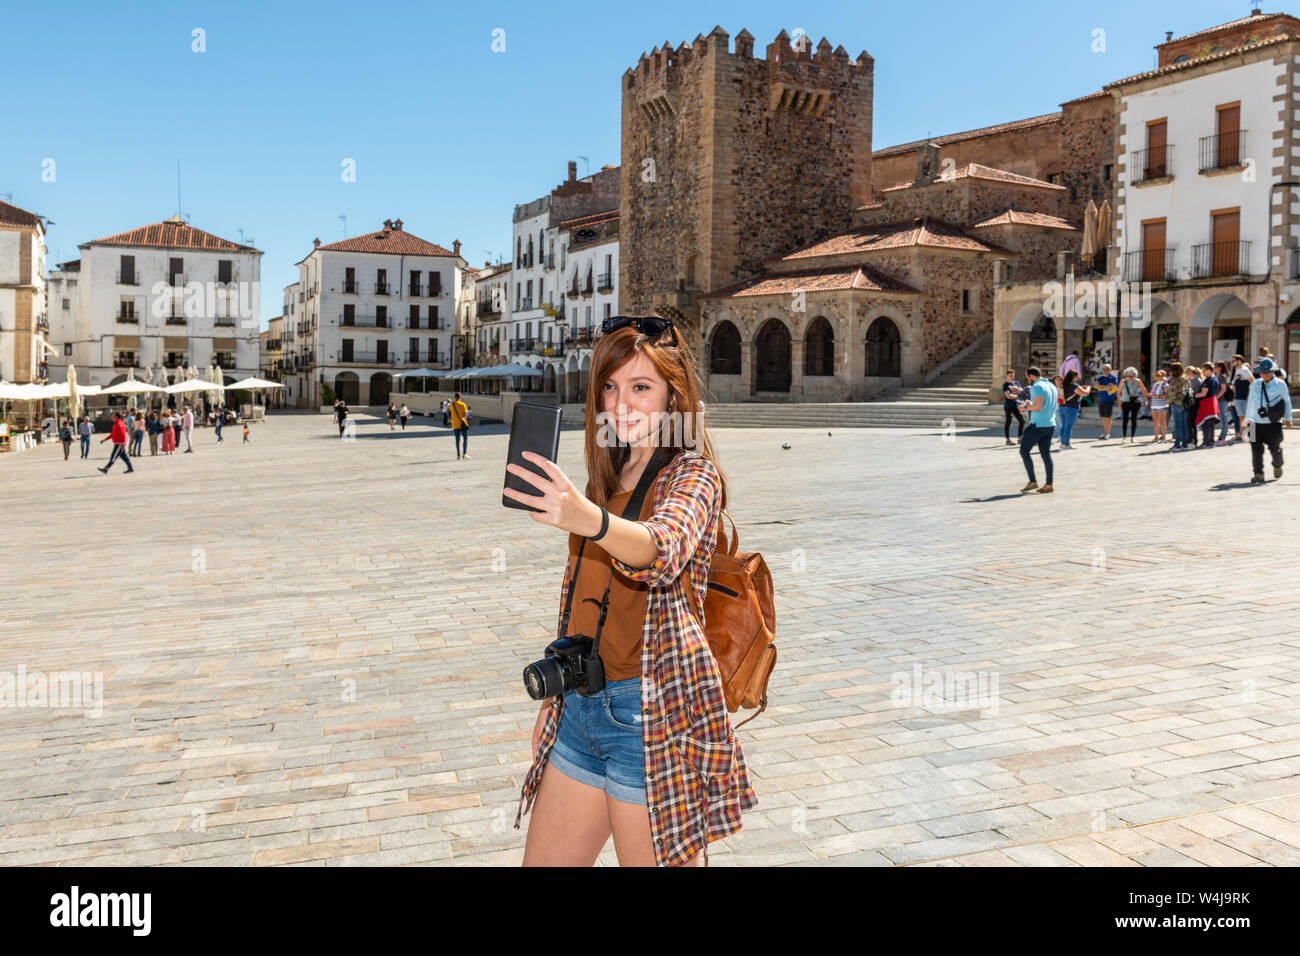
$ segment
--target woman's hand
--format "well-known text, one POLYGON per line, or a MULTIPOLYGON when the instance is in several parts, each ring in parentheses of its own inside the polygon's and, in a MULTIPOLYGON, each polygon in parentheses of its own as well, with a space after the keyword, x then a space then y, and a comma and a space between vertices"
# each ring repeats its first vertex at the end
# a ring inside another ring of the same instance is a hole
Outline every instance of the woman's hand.
POLYGON ((532 737, 532 754, 534 760, 538 751, 540 740, 550 708, 550 702, 548 698, 541 706, 532 737))
POLYGON ((588 536, 599 532, 601 523, 599 507, 585 497, 555 463, 534 452, 526 451, 522 453, 526 460, 542 468, 546 472, 544 476, 514 464, 507 464, 507 470, 539 490, 540 495, 530 495, 507 487, 502 491, 505 495, 522 503, 542 510, 529 512, 533 520, 548 524, 567 532, 588 536))

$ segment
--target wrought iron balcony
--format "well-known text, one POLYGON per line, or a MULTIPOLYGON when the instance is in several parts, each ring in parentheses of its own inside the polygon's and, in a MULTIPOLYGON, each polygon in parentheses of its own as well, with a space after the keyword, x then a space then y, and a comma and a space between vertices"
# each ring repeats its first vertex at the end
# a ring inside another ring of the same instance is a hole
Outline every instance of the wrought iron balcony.
POLYGON ((613 287, 612 274, 608 272, 600 274, 597 281, 597 290, 603 292, 612 291, 613 287))
POLYGON ((123 312, 119 311, 116 316, 116 322, 124 324, 139 324, 139 317, 133 312, 123 312))
POLYGON ((1141 281, 1158 282, 1173 281, 1176 277, 1173 248, 1149 248, 1126 253, 1124 261, 1124 281, 1141 281))
POLYGON ((1229 241, 1229 242, 1207 243, 1194 245, 1192 251, 1192 274, 1194 278, 1201 278, 1225 276, 1249 276, 1249 255, 1250 241, 1229 241))
POLYGON ((1173 177, 1172 164, 1173 145, 1167 145, 1134 151, 1131 155, 1130 166, 1130 181, 1134 184, 1173 177))
POLYGON ((1244 165, 1245 157, 1244 149, 1246 130, 1236 130, 1200 138, 1199 143, 1199 171, 1203 173, 1212 171, 1238 168, 1244 165))
POLYGON ((362 364, 388 366, 396 366, 399 356, 390 352, 380 353, 376 351, 355 351, 342 353, 337 364, 362 364))
POLYGON ((349 279, 345 278, 343 283, 342 294, 359 294, 360 290, 358 283, 356 282, 355 278, 349 279))
POLYGON ((379 295, 390 295, 390 284, 386 281, 376 281, 374 288, 374 294, 379 295))
POLYGON ((376 314, 363 313, 350 315, 340 313, 338 325, 342 328, 370 328, 387 329, 392 327, 392 317, 386 315, 381 317, 376 314))
POLYGON ((116 275, 116 281, 118 285, 139 286, 139 276, 138 272, 131 270, 127 271, 119 270, 116 275))

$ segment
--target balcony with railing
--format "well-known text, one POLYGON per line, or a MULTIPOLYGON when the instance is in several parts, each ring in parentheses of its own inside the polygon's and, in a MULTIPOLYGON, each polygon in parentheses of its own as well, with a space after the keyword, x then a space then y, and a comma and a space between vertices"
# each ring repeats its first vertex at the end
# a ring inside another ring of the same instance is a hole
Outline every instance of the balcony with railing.
POLYGON ((563 356, 565 353, 565 345, 563 341, 557 342, 546 342, 538 340, 534 345, 531 351, 535 354, 546 356, 563 356))
POLYGON ((116 282, 119 285, 134 286, 139 286, 139 273, 133 270, 119 270, 116 274, 116 282))
POLYGON ((501 310, 493 301, 491 296, 478 299, 477 306, 477 314, 481 316, 484 315, 491 315, 500 314, 501 310))
POLYGON ((1126 253, 1124 259, 1124 281, 1137 281, 1160 282, 1173 281, 1176 277, 1174 262, 1174 248, 1148 248, 1126 253))
POLYGON ((576 278, 567 285, 566 294, 569 298, 577 298, 580 294, 580 286, 578 280, 576 278))
POLYGON ((532 351, 539 341, 534 337, 512 339, 509 342, 509 347, 512 352, 527 351, 532 351))
POLYGON ((1228 241, 1197 244, 1192 247, 1192 278, 1201 278, 1235 276, 1247 276, 1251 274, 1249 270, 1249 255, 1250 241, 1228 241))
POLYGON ((168 279, 168 284, 175 288, 183 288, 187 283, 187 274, 178 272, 176 273, 170 273, 168 279))
POLYGON ((1204 173, 1219 171, 1241 169, 1245 164, 1245 130, 1236 130, 1199 138, 1199 172, 1204 173))
POLYGON ((232 316, 216 316, 213 323, 215 327, 234 327, 236 324, 236 319, 232 316))
POLYGON ((184 326, 188 324, 187 318, 182 314, 173 314, 166 317, 165 322, 166 325, 184 326))
POLYGON ((133 310, 119 309, 116 315, 116 322, 123 324, 139 324, 139 318, 133 310))
POLYGON ((612 273, 607 272, 599 275, 597 279, 597 291, 604 292, 612 291, 613 288, 612 273))
POLYGON ((392 366, 396 364, 395 360, 400 357, 391 352, 365 351, 353 350, 355 351, 342 353, 338 360, 338 364, 362 364, 392 366))
POLYGON ((389 283, 386 281, 377 281, 374 286, 374 294, 379 295, 389 295, 391 288, 389 283))
POLYGON ((553 251, 545 257, 544 266, 546 270, 553 270, 555 267, 555 255, 553 251))
POLYGON ((355 313, 350 315, 340 313, 338 323, 341 328, 369 328, 388 329, 393 327, 393 317, 387 315, 383 316, 367 313, 355 313))
POLYGON ((530 297, 526 297, 519 300, 516 308, 519 311, 523 311, 530 310, 534 307, 533 302, 534 300, 530 297))
POLYGON ((1167 145, 1138 150, 1131 153, 1130 168, 1131 183, 1136 184, 1165 180, 1173 177, 1172 157, 1173 145, 1167 145))
POLYGON ((447 322, 441 318, 420 317, 416 317, 408 317, 406 326, 409 330, 418 331, 442 331, 447 329, 447 322))
POLYGON ((418 297, 422 295, 422 284, 418 282, 408 283, 408 296, 413 297, 418 297))
POLYGON ((342 292, 344 294, 360 294, 360 287, 355 278, 356 277, 350 279, 345 277, 343 281, 342 292))

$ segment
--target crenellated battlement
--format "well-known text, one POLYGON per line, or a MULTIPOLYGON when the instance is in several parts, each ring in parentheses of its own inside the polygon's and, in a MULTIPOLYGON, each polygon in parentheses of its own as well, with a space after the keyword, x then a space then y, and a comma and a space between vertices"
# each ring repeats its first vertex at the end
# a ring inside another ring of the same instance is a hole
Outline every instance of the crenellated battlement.
POLYGON ((830 88, 872 73, 875 60, 864 50, 854 61, 842 46, 833 47, 824 36, 815 46, 809 37, 801 34, 794 39, 783 29, 766 48, 765 57, 754 57, 754 36, 743 28, 736 36, 733 49, 730 35, 719 25, 706 36, 699 35, 691 42, 682 41, 675 49, 669 42, 642 53, 635 66, 626 70, 623 76, 624 91, 633 93, 637 99, 652 99, 676 91, 686 74, 707 64, 713 69, 728 65, 749 70, 765 67, 772 80, 797 86, 830 88))

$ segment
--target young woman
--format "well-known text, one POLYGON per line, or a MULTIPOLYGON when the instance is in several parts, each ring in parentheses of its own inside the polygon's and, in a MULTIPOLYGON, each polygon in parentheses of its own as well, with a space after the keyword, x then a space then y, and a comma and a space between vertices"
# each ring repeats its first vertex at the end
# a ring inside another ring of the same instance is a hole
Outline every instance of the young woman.
POLYGON ((1156 370, 1152 387, 1149 393, 1153 425, 1153 435, 1152 442, 1162 443, 1167 440, 1166 422, 1169 406, 1166 396, 1169 387, 1164 370, 1156 370))
POLYGON ((397 412, 396 407, 394 403, 390 402, 387 411, 387 419, 390 426, 390 431, 394 431, 396 426, 397 412))
POLYGON ((171 410, 164 410, 160 423, 161 427, 162 453, 166 455, 173 454, 176 448, 176 434, 173 420, 174 416, 171 410))
POLYGON ((1122 434, 1121 443, 1127 441, 1131 444, 1136 443, 1138 416, 1144 397, 1149 394, 1139 377, 1136 368, 1128 367, 1124 371, 1119 393, 1122 415, 1122 434), (1132 427, 1130 434, 1130 422, 1132 427))
POLYGON ((131 453, 134 457, 140 455, 146 428, 146 420, 143 412, 137 412, 137 416, 133 423, 133 428, 131 436, 131 453))
POLYGON ((1226 363, 1222 361, 1217 361, 1214 367, 1215 377, 1219 384, 1219 393, 1217 397, 1220 422, 1220 433, 1215 444, 1220 446, 1228 444, 1226 440, 1230 417, 1235 415, 1235 408, 1233 403, 1234 395, 1229 371, 1226 363))
POLYGON ((146 425, 151 457, 158 455, 159 437, 161 430, 158 412, 150 411, 146 425))
POLYGON ((699 421, 699 375, 689 350, 665 318, 616 316, 605 320, 594 350, 586 412, 585 459, 588 481, 582 493, 555 463, 527 452, 524 457, 545 470, 545 478, 511 464, 508 469, 539 490, 538 496, 506 490, 507 495, 539 508, 531 518, 569 533, 570 562, 564 574, 561 602, 574 574, 573 559, 582 536, 587 538, 577 575, 568 634, 592 636, 607 583, 610 595, 598 653, 606 668, 606 688, 587 697, 572 690, 543 703, 533 733, 533 762, 524 780, 515 827, 531 807, 524 866, 592 865, 612 832, 620 865, 699 865, 709 843, 739 830, 741 813, 757 805, 738 738, 732 732, 718 669, 699 623, 720 515, 726 504, 726 487, 710 442, 699 421), (619 517, 653 453, 660 449, 670 458, 647 493, 638 522, 619 517), (659 415, 667 415, 671 428, 657 428, 659 415))
POLYGON ((401 423, 402 430, 406 429, 407 423, 412 414, 406 403, 404 401, 398 411, 398 416, 401 423))
POLYGON ((1202 430, 1202 442, 1205 448, 1214 448, 1214 428, 1219 420, 1218 394, 1220 389, 1218 380, 1214 376, 1214 366, 1207 361, 1201 368, 1203 375, 1195 395, 1197 402, 1195 427, 1202 430))
POLYGON ((1090 393, 1091 387, 1078 384, 1078 372, 1071 369, 1064 376, 1061 392, 1063 397, 1060 408, 1061 426, 1060 448, 1069 449, 1073 447, 1070 441, 1073 429, 1081 410, 1081 400, 1090 393))
POLYGON ((64 420, 59 429, 59 438, 63 445, 65 461, 69 459, 71 446, 73 439, 73 434, 72 423, 68 420, 64 420))

